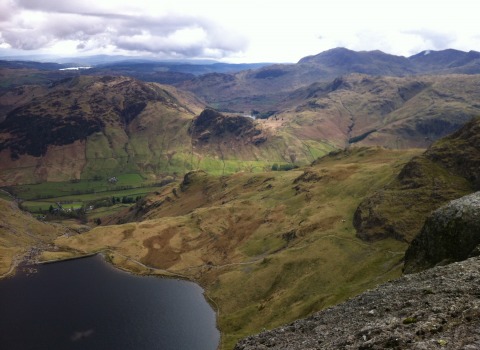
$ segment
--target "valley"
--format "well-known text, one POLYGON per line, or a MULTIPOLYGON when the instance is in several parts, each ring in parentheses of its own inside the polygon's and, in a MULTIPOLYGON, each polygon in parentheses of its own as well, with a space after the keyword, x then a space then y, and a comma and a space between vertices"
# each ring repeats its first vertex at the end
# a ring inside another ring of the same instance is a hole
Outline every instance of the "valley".
POLYGON ((301 59, 298 63, 231 67, 176 67, 136 63, 103 65, 84 71, 59 71, 57 65, 4 63, 0 66, 3 82, 0 93, 0 213, 0 276, 10 276, 21 261, 53 261, 99 253, 118 268, 137 274, 163 276, 191 280, 200 284, 217 315, 217 326, 221 333, 220 349, 233 349, 240 339, 294 321, 340 303, 378 285, 402 276, 405 253, 431 212, 450 201, 480 190, 479 174, 480 164, 480 76, 477 71, 480 53, 451 50, 437 51, 406 57, 388 55, 378 51, 357 52, 339 48, 301 59))

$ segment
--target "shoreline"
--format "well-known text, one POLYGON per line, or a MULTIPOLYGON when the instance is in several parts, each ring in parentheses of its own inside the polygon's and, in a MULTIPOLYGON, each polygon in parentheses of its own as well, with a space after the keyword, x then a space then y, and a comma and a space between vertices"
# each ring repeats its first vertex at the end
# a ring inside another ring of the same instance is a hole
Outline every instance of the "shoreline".
POLYGON ((91 257, 96 255, 99 253, 89 253, 89 254, 77 256, 63 258, 47 260, 43 261, 39 261, 33 264, 37 265, 41 265, 50 264, 59 263, 72 260, 81 259, 91 257))

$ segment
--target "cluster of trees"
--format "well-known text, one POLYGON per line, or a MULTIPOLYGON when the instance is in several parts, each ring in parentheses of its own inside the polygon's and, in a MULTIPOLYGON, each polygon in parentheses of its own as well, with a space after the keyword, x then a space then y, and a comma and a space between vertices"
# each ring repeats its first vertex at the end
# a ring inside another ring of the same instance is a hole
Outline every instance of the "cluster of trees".
POLYGON ((133 197, 123 196, 120 200, 120 197, 112 197, 111 200, 112 205, 119 204, 119 203, 126 204, 134 203, 141 199, 141 196, 136 196, 135 198, 133 197))
POLYGON ((298 168, 298 166, 292 163, 288 164, 282 164, 278 165, 277 163, 274 163, 271 168, 272 171, 286 171, 291 170, 297 168, 298 168))
POLYGON ((91 201, 87 203, 87 207, 96 208, 105 207, 109 207, 118 204, 129 204, 134 203, 141 199, 141 196, 127 196, 119 197, 113 196, 109 198, 102 198, 97 200, 91 201))
POLYGON ((50 218, 57 217, 77 219, 84 223, 87 222, 87 215, 86 217, 87 208, 83 205, 82 207, 78 208, 70 208, 66 209, 62 207, 58 206, 59 207, 55 207, 52 205, 50 205, 47 213, 43 213, 46 214, 46 215, 47 220, 50 216, 50 218))
POLYGON ((86 217, 87 212, 95 208, 105 207, 109 207, 118 204, 130 204, 135 203, 141 199, 141 196, 129 196, 117 197, 113 196, 109 198, 104 198, 92 201, 85 203, 79 208, 64 208, 61 204, 57 204, 55 207, 52 203, 49 207, 47 211, 40 210, 41 214, 45 215, 44 219, 56 217, 72 218, 79 219, 86 222, 87 218, 86 217))
POLYGON ((257 110, 252 110, 251 113, 251 115, 255 117, 255 119, 267 119, 273 115, 276 114, 276 111, 273 111, 261 112, 257 110))

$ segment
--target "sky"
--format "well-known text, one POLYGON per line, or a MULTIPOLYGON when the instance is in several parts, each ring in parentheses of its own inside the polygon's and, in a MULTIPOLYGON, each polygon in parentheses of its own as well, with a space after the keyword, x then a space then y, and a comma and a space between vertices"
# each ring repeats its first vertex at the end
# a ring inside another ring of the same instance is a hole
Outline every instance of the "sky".
POLYGON ((477 5, 471 0, 401 0, 328 0, 173 0, 0 0, 0 55, 54 55, 69 57, 103 54, 154 57, 160 59, 209 59, 234 63, 267 62, 295 62, 304 57, 337 47, 345 47, 352 50, 380 50, 391 54, 409 56, 425 50, 440 50, 451 48, 465 51, 480 50, 480 31, 476 30, 478 19, 477 5))

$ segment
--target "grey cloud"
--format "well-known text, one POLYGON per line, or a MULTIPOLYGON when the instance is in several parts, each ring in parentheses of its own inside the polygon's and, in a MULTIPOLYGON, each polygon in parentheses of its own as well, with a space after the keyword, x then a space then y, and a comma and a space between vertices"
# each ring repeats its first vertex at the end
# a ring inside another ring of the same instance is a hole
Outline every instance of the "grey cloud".
POLYGON ((175 57, 194 57, 207 55, 213 52, 217 55, 224 56, 245 49, 247 43, 245 39, 234 33, 230 33, 209 19, 179 14, 172 14, 163 16, 118 14, 103 12, 101 8, 97 8, 89 4, 90 8, 86 8, 85 1, 76 1, 60 2, 53 0, 40 1, 34 0, 17 0, 18 6, 35 11, 42 11, 47 20, 32 29, 29 24, 14 18, 0 19, 0 35, 3 41, 18 49, 33 50, 42 48, 62 40, 78 40, 77 50, 89 50, 108 46, 128 51, 145 52, 175 57), (172 35, 179 31, 193 28, 201 29, 205 34, 205 39, 198 42, 172 42, 172 35))
POLYGON ((432 46, 428 48, 435 50, 440 50, 448 48, 452 46, 456 39, 455 35, 448 33, 444 33, 435 31, 427 30, 412 30, 404 33, 408 34, 412 34, 418 36, 430 46, 432 46))
POLYGON ((40 49, 44 47, 49 45, 55 38, 50 35, 39 35, 38 32, 35 36, 30 34, 26 35, 24 33, 6 32, 1 35, 3 42, 10 44, 13 48, 17 49, 26 50, 33 50, 40 49))
POLYGON ((9 0, 0 0, 0 21, 4 21, 10 19, 19 10, 13 1, 9 0))
POLYGON ((84 0, 70 0, 66 1, 50 0, 16 0, 17 6, 29 10, 33 10, 45 12, 69 13, 80 14, 87 13, 96 5, 84 0))
POLYGON ((195 57, 202 56, 204 51, 204 47, 198 44, 190 45, 180 45, 178 44, 165 42, 164 40, 133 41, 125 40, 118 40, 116 43, 117 47, 125 50, 134 51, 153 52, 162 56, 183 57, 195 57))
POLYGON ((86 39, 91 36, 103 33, 106 31, 107 25, 106 23, 96 18, 82 18, 75 15, 62 16, 57 14, 50 17, 51 20, 46 23, 41 30, 42 32, 47 33, 59 39, 86 39))

